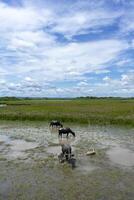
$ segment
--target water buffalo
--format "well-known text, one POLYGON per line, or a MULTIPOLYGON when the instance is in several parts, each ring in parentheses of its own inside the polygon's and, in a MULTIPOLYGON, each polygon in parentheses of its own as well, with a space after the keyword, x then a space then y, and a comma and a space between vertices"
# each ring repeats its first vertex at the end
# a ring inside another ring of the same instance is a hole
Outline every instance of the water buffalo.
POLYGON ((71 144, 63 144, 61 145, 62 149, 62 153, 58 156, 59 158, 60 163, 62 163, 66 161, 70 164, 71 164, 72 168, 75 168, 76 166, 76 159, 75 159, 73 154, 72 153, 72 149, 70 145, 71 144))
POLYGON ((49 126, 52 127, 63 127, 63 126, 60 121, 52 120, 54 121, 51 121, 49 126))
POLYGON ((68 138, 69 133, 71 133, 75 138, 75 133, 69 128, 60 128, 59 131, 59 136, 63 137, 62 136, 62 134, 66 134, 68 138))
POLYGON ((71 156, 72 150, 70 145, 68 144, 62 144, 62 153, 64 157, 65 155, 66 160, 68 160, 71 156))

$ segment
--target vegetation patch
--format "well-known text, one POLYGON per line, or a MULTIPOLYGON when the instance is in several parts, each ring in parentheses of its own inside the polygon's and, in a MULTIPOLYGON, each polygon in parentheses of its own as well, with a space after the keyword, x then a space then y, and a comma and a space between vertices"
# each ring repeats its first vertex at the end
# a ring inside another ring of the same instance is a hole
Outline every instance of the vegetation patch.
POLYGON ((5 107, 0 107, 0 120, 17 120, 22 121, 26 120, 35 121, 49 121, 54 119, 59 120, 63 122, 69 122, 85 124, 100 124, 107 125, 109 124, 134 126, 134 99, 120 99, 105 98, 107 99, 101 98, 97 99, 87 98, 78 98, 80 99, 61 100, 39 99, 5 99, 0 100, 0 103, 8 105, 5 107))

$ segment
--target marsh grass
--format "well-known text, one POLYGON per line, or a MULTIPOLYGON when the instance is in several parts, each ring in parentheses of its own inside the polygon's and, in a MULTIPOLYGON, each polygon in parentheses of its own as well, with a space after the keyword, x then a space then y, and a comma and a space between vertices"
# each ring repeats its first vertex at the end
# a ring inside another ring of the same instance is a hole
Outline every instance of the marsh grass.
POLYGON ((134 126, 134 99, 127 100, 117 99, 119 100, 111 99, 98 99, 80 100, 77 99, 73 100, 29 100, 7 101, 1 102, 8 105, 0 108, 0 120, 16 120, 45 121, 49 121, 54 119, 59 120, 63 122, 70 122, 88 124, 88 123, 93 124, 106 124, 129 125, 134 126))

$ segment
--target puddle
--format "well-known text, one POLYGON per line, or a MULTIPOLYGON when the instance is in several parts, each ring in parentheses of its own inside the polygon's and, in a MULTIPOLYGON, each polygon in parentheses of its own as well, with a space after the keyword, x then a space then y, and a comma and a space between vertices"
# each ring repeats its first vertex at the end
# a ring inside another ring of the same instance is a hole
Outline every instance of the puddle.
POLYGON ((6 107, 8 105, 4 104, 0 104, 0 109, 2 107, 6 107))
POLYGON ((24 141, 22 140, 17 140, 19 139, 15 140, 12 140, 10 143, 10 145, 13 145, 10 147, 12 151, 24 151, 35 148, 38 146, 36 143, 24 141))
POLYGON ((113 163, 128 167, 130 167, 134 166, 134 152, 130 150, 119 146, 116 146, 112 148, 108 151, 107 150, 107 154, 109 158, 113 163))
POLYGON ((0 135, 0 143, 6 143, 10 141, 8 140, 10 140, 8 136, 4 135, 0 135))
POLYGON ((78 169, 81 173, 85 173, 90 172, 97 169, 97 167, 92 165, 93 164, 89 164, 87 165, 86 163, 86 165, 83 163, 82 162, 80 166, 78 166, 77 171, 78 169))
POLYGON ((47 148, 47 152, 54 155, 59 155, 61 152, 61 147, 59 146, 52 146, 47 148))
POLYGON ((39 145, 37 143, 29 142, 22 140, 16 139, 12 139, 8 136, 4 135, 0 135, 0 142, 2 143, 1 146, 1 152, 4 156, 5 157, 9 159, 23 158, 27 155, 25 151, 31 149, 35 148, 39 145))
POLYGON ((81 172, 82 173, 87 173, 97 169, 98 167, 94 165, 90 162, 90 158, 88 156, 88 158, 85 156, 83 156, 83 158, 82 156, 80 160, 77 160, 76 164, 77 168, 77 170, 81 172))
POLYGON ((11 159, 20 158, 25 158, 27 157, 27 153, 24 151, 29 150, 35 148, 38 146, 36 143, 23 141, 24 140, 14 140, 10 141, 10 146, 11 144, 9 152, 7 154, 7 158, 11 159))
POLYGON ((12 160, 20 158, 18 159, 24 159, 25 158, 26 160, 27 156, 25 152, 18 151, 14 151, 10 150, 6 155, 5 157, 10 160, 14 159, 12 160))

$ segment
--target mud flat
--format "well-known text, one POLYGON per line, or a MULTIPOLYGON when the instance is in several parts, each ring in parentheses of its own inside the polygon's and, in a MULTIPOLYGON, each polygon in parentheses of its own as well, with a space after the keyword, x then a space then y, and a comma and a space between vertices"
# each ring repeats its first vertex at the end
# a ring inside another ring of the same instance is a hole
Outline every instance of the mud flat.
POLYGON ((76 133, 76 138, 69 137, 68 141, 65 137, 62 140, 58 138, 58 133, 56 129, 54 130, 49 129, 48 124, 42 123, 19 123, 1 122, 0 125, 0 200, 11 199, 21 199, 25 200, 29 199, 32 200, 37 199, 41 200, 48 199, 55 200, 60 199, 71 200, 75 199, 82 200, 106 199, 111 200, 127 200, 125 199, 133 200, 134 194, 134 172, 133 174, 134 166, 134 129, 122 128, 110 126, 77 126, 73 124, 68 124, 76 133), (76 168, 72 170, 70 166, 65 163, 61 165, 58 161, 58 155, 61 151, 61 143, 70 143, 76 158, 76 168), (92 156, 86 156, 86 152, 92 147, 94 147, 96 151, 96 155, 92 156))

